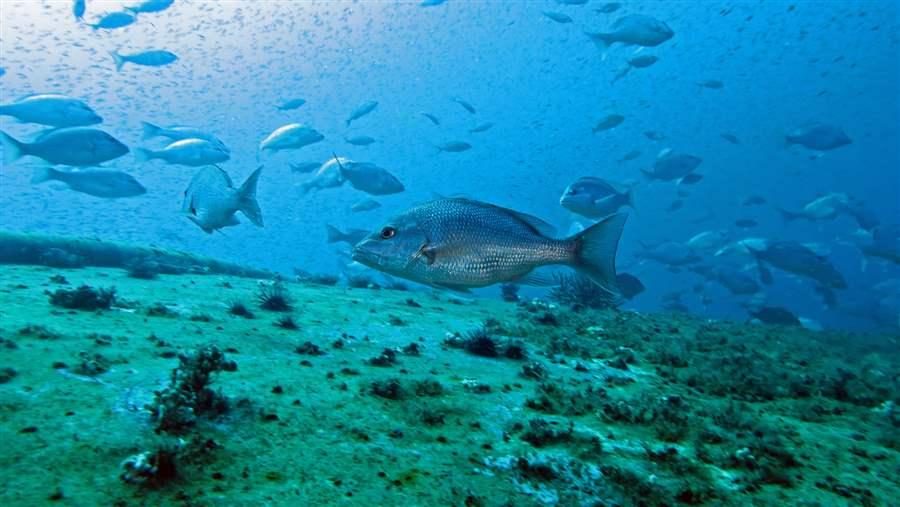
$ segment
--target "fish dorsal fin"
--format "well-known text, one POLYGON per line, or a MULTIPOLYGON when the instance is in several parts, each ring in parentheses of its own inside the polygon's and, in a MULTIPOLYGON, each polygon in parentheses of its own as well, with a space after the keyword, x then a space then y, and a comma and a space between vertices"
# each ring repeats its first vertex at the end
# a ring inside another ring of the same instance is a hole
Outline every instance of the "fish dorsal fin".
POLYGON ((520 220, 540 234, 549 237, 554 237, 556 234, 556 227, 537 217, 507 208, 466 198, 454 198, 454 200, 465 202, 472 205, 501 211, 509 214, 520 220))

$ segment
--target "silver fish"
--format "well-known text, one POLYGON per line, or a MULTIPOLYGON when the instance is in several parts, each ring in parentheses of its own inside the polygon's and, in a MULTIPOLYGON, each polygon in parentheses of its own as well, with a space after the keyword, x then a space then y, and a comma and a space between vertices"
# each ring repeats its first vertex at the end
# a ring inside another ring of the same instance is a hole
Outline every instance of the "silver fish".
POLYGON ((196 173, 184 193, 182 212, 205 232, 210 233, 221 228, 240 224, 235 214, 239 210, 257 227, 263 227, 263 217, 256 198, 257 185, 262 167, 257 168, 239 188, 235 188, 231 179, 225 171, 217 167, 207 166, 196 173))
POLYGON ((131 176, 123 172, 102 170, 90 170, 74 172, 59 171, 49 167, 42 167, 37 169, 32 179, 33 185, 53 180, 63 182, 73 190, 97 197, 106 198, 118 198, 138 196, 146 193, 146 189, 136 180, 131 176))
POLYGON ((306 99, 298 98, 296 99, 290 99, 279 105, 275 107, 280 110, 293 110, 298 108, 302 106, 306 103, 306 99))
POLYGON ((278 128, 260 142, 258 149, 258 155, 267 150, 272 151, 277 151, 287 149, 298 149, 321 141, 325 138, 321 133, 309 126, 297 123, 293 123, 278 128))
POLYGON ((463 141, 451 141, 435 146, 441 152, 449 152, 456 153, 465 151, 470 150, 472 146, 468 143, 463 141))
POLYGON ((452 99, 453 101, 457 103, 465 109, 470 113, 472 114, 476 114, 476 109, 468 102, 458 97, 452 99))
POLYGON ((394 217, 355 246, 352 259, 375 269, 431 286, 463 290, 504 282, 536 283, 544 281, 530 272, 541 266, 560 264, 571 266, 588 276, 606 290, 616 294, 615 252, 625 221, 625 214, 612 215, 569 238, 553 239, 552 226, 532 216, 490 204, 462 198, 434 200, 412 208, 394 217))
POLYGON ((798 128, 786 135, 786 140, 788 144, 798 144, 813 150, 826 151, 838 148, 852 143, 852 141, 842 129, 836 126, 832 125, 818 123, 798 128))
POLYGON ((139 164, 153 159, 159 159, 171 164, 184 165, 194 167, 224 162, 230 159, 230 153, 221 146, 204 139, 189 138, 173 142, 161 150, 154 150, 139 148, 135 148, 135 159, 139 164))
POLYGON ((74 127, 94 125, 102 122, 102 118, 87 105, 84 101, 59 94, 32 94, 23 97, 13 103, 0 105, 0 115, 12 116, 22 122, 33 123, 55 127, 74 127))
POLYGON ((367 146, 377 141, 373 137, 365 135, 358 135, 360 136, 346 137, 344 138, 347 143, 352 145, 359 146, 367 146))
POLYGON ((159 126, 142 120, 143 138, 144 140, 156 137, 165 137, 175 141, 187 139, 201 139, 206 140, 212 143, 226 151, 230 151, 225 144, 225 143, 212 134, 203 130, 193 127, 181 125, 174 125, 166 127, 159 126))
POLYGON ((337 157, 329 160, 324 163, 305 181, 299 185, 304 195, 313 189, 319 190, 322 189, 339 187, 343 185, 346 180, 343 175, 341 169, 341 165, 353 163, 349 159, 337 157))
POLYGON ((698 175, 688 177, 702 162, 702 158, 687 154, 674 152, 668 148, 660 152, 655 163, 652 171, 642 169, 642 171, 648 179, 665 181, 680 180, 687 178, 686 183, 695 183, 699 180, 698 175))
POLYGON ((121 28, 131 25, 136 21, 136 17, 134 14, 127 12, 113 12, 105 15, 100 18, 97 23, 88 25, 95 30, 100 29, 109 29, 109 30, 121 28))
POLYGON ((490 129, 494 126, 494 122, 486 122, 480 124, 473 128, 468 131, 471 133, 479 133, 484 132, 490 129))
POLYGON ((120 54, 114 50, 109 52, 114 61, 117 71, 121 71, 125 63, 130 63, 143 66, 150 66, 155 67, 164 66, 175 62, 179 58, 174 53, 164 50, 149 50, 128 54, 120 54))
POLYGON ((317 169, 323 165, 319 162, 298 162, 296 163, 290 163, 289 166, 292 172, 297 173, 309 173, 317 169))
POLYGON ((174 0, 145 0, 131 7, 125 7, 125 9, 134 13, 153 13, 162 11, 170 7, 174 2, 174 0))
POLYGON ((24 143, 13 138, 4 132, 0 131, 0 143, 3 147, 4 163, 9 164, 27 155, 35 156, 53 164, 76 166, 93 166, 119 157, 128 153, 129 148, 103 130, 85 127, 74 127, 52 130, 40 136, 33 143, 24 143))
POLYGON ((351 112, 350 116, 346 120, 345 125, 349 127, 352 122, 370 113, 376 109, 379 102, 370 100, 364 102, 351 112))

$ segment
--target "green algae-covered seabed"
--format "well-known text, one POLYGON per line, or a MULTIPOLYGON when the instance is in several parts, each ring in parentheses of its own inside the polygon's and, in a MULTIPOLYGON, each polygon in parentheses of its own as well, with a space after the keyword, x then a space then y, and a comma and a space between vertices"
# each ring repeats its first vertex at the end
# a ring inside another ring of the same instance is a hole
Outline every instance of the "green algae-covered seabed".
POLYGON ((574 311, 537 302, 507 303, 491 300, 463 300, 451 294, 330 287, 287 282, 297 330, 274 325, 287 314, 258 308, 259 280, 211 275, 163 275, 154 280, 137 280, 114 268, 59 269, 5 265, 0 272, 0 442, 0 505, 376 505, 380 506, 495 505, 896 505, 900 494, 900 399, 897 337, 852 335, 616 311, 574 311), (237 364, 237 370, 214 373, 212 386, 229 400, 227 412, 204 418, 180 437, 156 432, 147 406, 169 384, 180 355, 213 343, 237 364), (179 455, 176 478, 156 484, 125 483, 121 463, 129 457, 165 446, 192 447, 179 455), (80 311, 51 306, 47 292, 82 285, 116 288, 116 304, 107 311, 80 311), (256 315, 252 320, 228 313, 230 302, 243 301, 256 315), (458 346, 475 335, 496 345, 497 358, 490 349, 458 346))

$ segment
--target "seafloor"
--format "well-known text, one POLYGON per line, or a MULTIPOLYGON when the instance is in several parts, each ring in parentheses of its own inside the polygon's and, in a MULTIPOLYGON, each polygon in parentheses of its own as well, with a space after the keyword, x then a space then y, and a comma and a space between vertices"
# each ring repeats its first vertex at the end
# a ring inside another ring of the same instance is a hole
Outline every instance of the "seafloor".
POLYGON ((152 280, 134 279, 119 269, 64 269, 5 265, 0 274, 0 505, 216 505, 517 506, 540 505, 898 505, 900 469, 900 345, 896 336, 864 336, 705 320, 681 315, 647 315, 616 311, 575 311, 544 304, 461 299, 446 293, 361 289, 285 283, 294 307, 289 313, 262 310, 257 300, 259 280, 211 275, 162 275, 152 280), (49 292, 83 285, 118 290, 111 309, 87 311, 51 305, 49 292), (256 316, 252 319, 228 313, 231 302, 242 301, 256 316), (277 328, 275 322, 290 314, 299 329, 277 328), (225 367, 208 377, 210 353, 225 367))

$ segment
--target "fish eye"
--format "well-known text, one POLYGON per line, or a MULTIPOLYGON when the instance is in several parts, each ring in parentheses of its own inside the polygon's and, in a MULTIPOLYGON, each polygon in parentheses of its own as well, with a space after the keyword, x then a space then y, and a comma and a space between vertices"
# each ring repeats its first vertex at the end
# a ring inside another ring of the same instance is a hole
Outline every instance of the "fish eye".
POLYGON ((396 233, 396 229, 392 227, 388 226, 389 227, 385 227, 381 230, 380 235, 382 239, 389 239, 393 237, 396 233))

